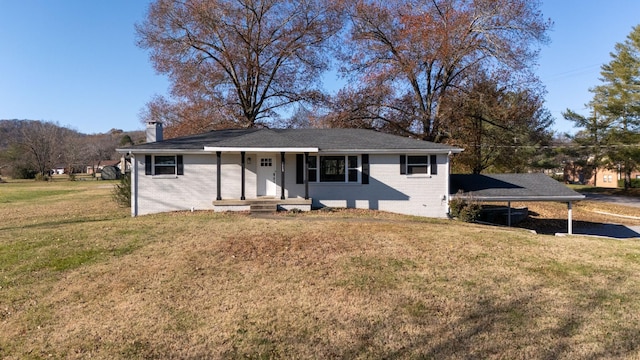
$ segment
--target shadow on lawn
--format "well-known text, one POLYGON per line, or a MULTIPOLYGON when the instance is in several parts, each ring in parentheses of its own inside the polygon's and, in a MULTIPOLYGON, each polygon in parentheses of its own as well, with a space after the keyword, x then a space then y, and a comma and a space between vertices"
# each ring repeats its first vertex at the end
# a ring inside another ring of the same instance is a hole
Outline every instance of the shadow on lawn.
MULTIPOLYGON (((588 295, 586 299, 581 296, 563 306, 555 307, 557 313, 547 313, 548 298, 544 298, 542 287, 529 289, 524 296, 504 298, 480 296, 475 301, 471 300, 469 309, 458 318, 435 327, 433 331, 413 336, 409 345, 395 351, 373 352, 381 358, 392 359, 414 358, 425 359, 451 359, 520 358, 553 359, 567 357, 577 357, 585 359, 607 359, 613 357, 635 356, 640 348, 635 322, 618 323, 612 328, 600 330, 593 325, 596 314, 610 311, 612 301, 635 294, 618 294, 619 284, 624 281, 622 276, 598 288, 583 281, 577 281, 569 291, 588 295), (599 346, 589 347, 595 340, 599 346)), ((356 339, 353 348, 342 351, 340 356, 356 358, 368 353, 388 331, 381 322, 370 326, 368 332, 356 339)), ((422 319, 413 318, 416 323, 438 322, 436 314, 422 319)))
POLYGON ((0 227, 0 231, 7 230, 32 229, 35 228, 43 228, 47 229, 52 228, 63 225, 74 224, 96 223, 100 222, 113 221, 113 220, 125 218, 124 216, 114 216, 112 217, 105 217, 95 218, 79 217, 67 219, 52 221, 38 222, 30 224, 2 227, 0 227))
MULTIPOLYGON (((593 314, 605 306, 609 299, 606 295, 607 290, 596 290, 584 305, 577 298, 566 313, 566 317, 557 319, 555 326, 544 328, 535 328, 536 318, 550 315, 533 304, 541 305, 532 294, 506 302, 499 299, 480 300, 464 317, 448 326, 453 329, 459 328, 463 330, 454 333, 447 339, 431 348, 427 357, 440 358, 488 358, 502 355, 546 359, 560 358, 577 351, 579 353, 585 344, 579 344, 581 332, 589 332, 594 330, 588 328, 593 314)), ((586 359, 601 359, 634 353, 638 350, 637 330, 632 324, 622 325, 612 334, 602 334, 601 346, 591 354, 578 354, 586 359)), ((537 292, 532 289, 531 294, 537 292)))
MULTIPOLYGON (((619 239, 629 239, 640 238, 640 233, 624 225, 584 221, 574 221, 573 226, 573 234, 607 237, 619 239)), ((563 219, 536 219, 531 217, 516 225, 517 227, 531 230, 535 230, 538 234, 551 235, 558 233, 567 233, 567 220, 563 219)))

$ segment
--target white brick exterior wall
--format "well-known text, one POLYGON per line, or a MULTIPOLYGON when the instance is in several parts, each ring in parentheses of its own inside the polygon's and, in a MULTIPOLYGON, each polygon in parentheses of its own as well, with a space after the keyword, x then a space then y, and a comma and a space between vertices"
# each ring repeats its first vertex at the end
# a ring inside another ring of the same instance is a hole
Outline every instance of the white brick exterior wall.
POLYGON ((155 176, 145 175, 145 155, 136 155, 135 164, 132 170, 132 195, 137 192, 137 202, 132 200, 132 214, 141 215, 162 212, 196 209, 213 209, 211 201, 215 199, 215 179, 216 173, 215 156, 207 155, 183 155, 184 167, 184 175, 163 176, 155 176))
MULTIPOLYGON (((344 183, 309 183, 309 195, 315 207, 325 206, 336 207, 362 208, 387 211, 397 213, 429 217, 446 217, 448 210, 448 157, 444 155, 437 155, 438 168, 437 175, 400 175, 399 154, 369 154, 370 170, 370 181, 369 185, 344 183)), ((294 169, 288 172, 286 182, 290 197, 304 197, 304 184, 296 184, 295 163, 295 155, 291 154, 286 160, 288 164, 294 164, 294 169)))
MULTIPOLYGON (((325 206, 373 209, 405 214, 432 217, 446 217, 448 209, 447 198, 449 177, 448 170, 448 157, 444 155, 437 155, 438 168, 437 175, 400 175, 399 154, 369 154, 370 183, 366 185, 359 183, 309 183, 309 195, 315 207, 325 206)), ((155 176, 145 175, 144 154, 137 154, 135 158, 135 165, 132 170, 132 216, 161 212, 185 210, 213 210, 213 202, 216 198, 216 154, 183 155, 184 175, 170 176, 155 176)), ((222 153, 221 192, 222 199, 241 199, 241 175, 240 154, 222 153)), ((296 184, 296 155, 292 153, 286 155, 285 197, 304 197, 304 184, 296 184)), ((250 165, 247 161, 245 175, 245 198, 250 199, 256 197, 256 172, 257 160, 262 154, 247 153, 246 158, 253 158, 250 165)), ((272 155, 276 163, 277 187, 276 199, 280 197, 280 153, 272 155)))

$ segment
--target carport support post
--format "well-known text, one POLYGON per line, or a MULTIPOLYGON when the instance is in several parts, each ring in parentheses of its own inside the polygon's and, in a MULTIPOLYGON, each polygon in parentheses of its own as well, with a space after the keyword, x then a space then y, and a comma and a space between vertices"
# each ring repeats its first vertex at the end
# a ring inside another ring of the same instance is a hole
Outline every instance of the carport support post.
POLYGON ((572 202, 570 201, 566 204, 568 204, 568 234, 571 235, 572 233, 572 202))
POLYGON ((508 201, 508 219, 507 221, 508 227, 511 227, 511 203, 512 202, 508 201))

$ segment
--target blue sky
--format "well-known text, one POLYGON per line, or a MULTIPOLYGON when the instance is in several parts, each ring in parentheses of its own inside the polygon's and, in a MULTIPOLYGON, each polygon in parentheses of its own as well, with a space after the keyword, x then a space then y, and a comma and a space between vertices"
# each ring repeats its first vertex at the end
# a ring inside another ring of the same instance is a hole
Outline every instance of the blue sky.
MULTIPOLYGON (((114 128, 126 130, 142 129, 138 114, 153 94, 165 94, 168 86, 166 79, 156 74, 144 51, 135 46, 134 24, 143 20, 148 2, 140 0, 111 0, 107 1, 77 0, 0 0, 0 119, 27 119, 53 121, 85 133, 102 133, 114 128)), ((600 66, 608 62, 615 43, 624 41, 635 25, 640 24, 640 0, 544 0, 542 7, 543 15, 556 23, 550 33, 551 43, 542 48, 537 73, 547 88, 546 105, 556 119, 554 130, 561 132, 574 132, 572 125, 562 119, 561 112, 568 108, 586 114, 585 104, 592 98, 588 89, 598 84, 600 66)))

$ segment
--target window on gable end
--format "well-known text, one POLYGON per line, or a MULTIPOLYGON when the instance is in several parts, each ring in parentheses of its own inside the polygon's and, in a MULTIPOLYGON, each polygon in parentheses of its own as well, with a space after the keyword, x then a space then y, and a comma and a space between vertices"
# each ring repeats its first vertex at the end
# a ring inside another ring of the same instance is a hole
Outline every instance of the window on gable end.
POLYGON ((437 155, 400 155, 400 175, 437 175, 437 155))
POLYGON ((429 165, 428 160, 428 156, 416 156, 408 155, 407 158, 407 174, 411 175, 412 174, 427 174, 429 165))

